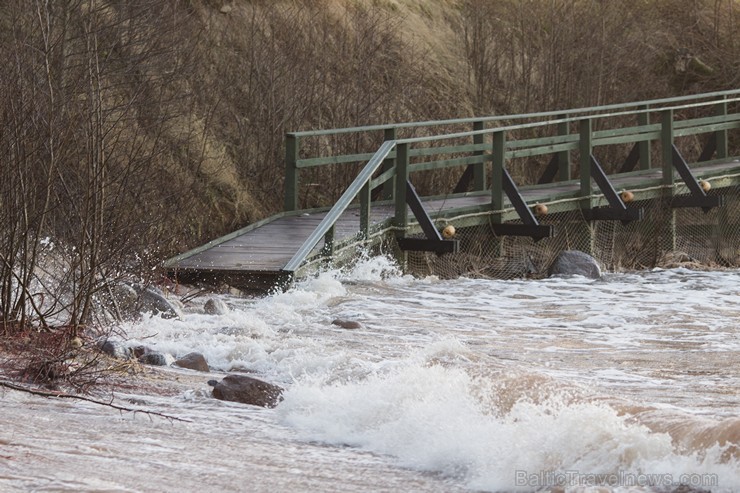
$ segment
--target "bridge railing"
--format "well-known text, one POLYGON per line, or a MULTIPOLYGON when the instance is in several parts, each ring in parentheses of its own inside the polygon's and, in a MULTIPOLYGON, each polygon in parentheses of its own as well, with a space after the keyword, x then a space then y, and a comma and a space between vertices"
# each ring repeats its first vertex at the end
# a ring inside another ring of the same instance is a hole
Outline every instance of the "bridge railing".
POLYGON ((413 173, 466 166, 466 170, 455 191, 463 194, 471 183, 474 193, 483 195, 490 185, 491 201, 485 208, 498 212, 504 208, 504 177, 507 161, 520 158, 552 156, 539 182, 579 179, 581 197, 592 197, 591 152, 598 147, 632 144, 632 148, 619 171, 630 171, 638 165, 641 170, 651 169, 651 142, 659 142, 663 185, 672 186, 674 181, 673 151, 676 138, 709 133, 712 137, 701 153, 700 160, 706 160, 715 155, 719 159, 728 158, 728 131, 740 128, 740 90, 713 93, 625 104, 521 115, 414 123, 395 126, 378 126, 291 133, 287 135, 286 167, 286 210, 294 210, 298 205, 299 170, 310 167, 355 162, 368 162, 315 231, 284 269, 291 272, 297 269, 323 239, 326 250, 331 251, 334 240, 334 225, 343 212, 357 199, 360 204, 360 236, 367 237, 370 228, 371 192, 376 189, 384 190, 383 197, 395 203, 394 226, 403 232, 408 226, 407 186, 413 173), (376 152, 317 157, 301 156, 300 143, 303 138, 358 132, 380 132, 384 134, 384 142, 376 152), (461 124, 473 126, 474 130, 398 139, 399 131, 423 127, 427 129, 461 124), (516 139, 521 131, 531 132, 539 129, 552 135, 516 139), (517 124, 486 128, 490 124, 519 120, 535 120, 517 124), (594 129, 606 120, 620 122, 611 128, 594 129), (660 123, 651 123, 651 115, 660 114, 660 123), (487 180, 489 162, 492 170, 490 184, 487 180), (570 158, 574 154, 578 156, 577 168, 570 158), (636 125, 623 126, 625 121, 636 121, 636 125), (686 111, 699 112, 699 117, 686 111))
MULTIPOLYGON (((459 134, 467 134, 471 140, 469 144, 488 151, 482 139, 490 129, 506 124, 516 124, 520 122, 559 121, 556 129, 557 135, 568 135, 572 122, 587 116, 614 112, 635 115, 638 125, 649 125, 650 114, 664 107, 706 100, 715 100, 737 96, 740 91, 733 90, 687 96, 611 105, 523 114, 468 118, 367 126, 310 131, 292 132, 286 134, 284 211, 298 210, 302 173, 312 168, 355 163, 365 163, 374 155, 378 142, 406 138, 418 133, 429 135, 450 134, 451 130, 460 129, 459 134), (316 141, 320 139, 359 138, 366 143, 365 149, 356 152, 328 155, 312 154, 318 151, 316 141)), ((473 190, 485 190, 485 169, 479 164, 472 169, 473 190)), ((566 174, 566 151, 560 151, 558 180, 570 179, 566 174)), ((644 143, 641 149, 640 169, 649 168, 648 144, 644 143)), ((395 157, 393 151, 386 159, 384 169, 390 168, 395 157)), ((477 151, 475 147, 468 149, 461 147, 451 152, 477 151)), ((383 197, 390 198, 392 186, 385 189, 383 197)), ((421 156, 420 151, 413 150, 411 157, 421 156)))

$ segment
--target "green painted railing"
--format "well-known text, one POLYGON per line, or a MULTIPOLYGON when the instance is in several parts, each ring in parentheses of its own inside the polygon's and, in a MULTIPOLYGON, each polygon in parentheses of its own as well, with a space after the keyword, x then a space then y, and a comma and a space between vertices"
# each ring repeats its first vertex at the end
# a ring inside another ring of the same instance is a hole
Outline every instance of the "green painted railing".
POLYGON ((593 149, 600 146, 632 144, 636 150, 640 169, 651 169, 650 146, 653 141, 661 143, 660 151, 663 185, 672 186, 674 181, 671 152, 676 138, 708 133, 714 135, 712 153, 719 159, 727 159, 729 155, 728 131, 740 129, 740 89, 712 93, 623 104, 518 115, 423 122, 289 133, 286 137, 286 181, 285 210, 297 210, 301 168, 358 162, 368 162, 315 231, 286 266, 285 271, 292 272, 298 269, 323 238, 326 251, 332 251, 334 225, 343 212, 357 199, 360 204, 360 236, 367 238, 370 226, 371 190, 383 187, 383 199, 393 200, 395 204, 394 226, 401 231, 408 227, 408 210, 406 202, 406 184, 411 173, 465 166, 471 168, 473 193, 484 193, 487 189, 487 165, 491 162, 490 203, 486 208, 494 212, 502 209, 504 204, 502 177, 507 161, 511 159, 550 155, 556 168, 555 181, 579 179, 582 197, 592 197, 592 183, 589 159, 593 149), (300 144, 302 139, 357 133, 374 133, 383 132, 384 143, 374 152, 329 156, 302 156, 300 144), (397 138, 401 133, 420 128, 429 133, 436 128, 453 125, 472 125, 473 130, 408 138, 397 138), (609 122, 621 123, 628 118, 637 124, 595 131, 597 124, 609 122), (541 137, 516 139, 517 133, 546 130, 553 135, 541 137), (571 155, 578 151, 580 173, 575 177, 571 155), (687 113, 710 109, 711 115, 694 116, 687 113), (535 120, 489 128, 490 124, 535 120), (660 123, 651 123, 651 115, 660 114, 660 123), (427 161, 414 161, 414 158, 435 158, 427 161), (578 127, 578 132, 570 133, 574 125, 578 127))
POLYGON ((284 271, 294 272, 302 263, 323 237, 327 246, 333 244, 333 228, 336 221, 358 195, 362 192, 361 207, 361 227, 366 233, 369 226, 369 181, 371 176, 381 165, 395 145, 395 141, 385 141, 371 158, 366 166, 344 193, 290 261, 286 264, 284 271))
MULTIPOLYGON (((618 115, 635 115, 639 127, 649 127, 649 114, 668 106, 686 108, 690 106, 690 102, 706 100, 715 100, 720 113, 727 110, 727 99, 737 96, 740 92, 736 90, 725 91, 620 104, 615 104, 584 108, 511 115, 506 115, 367 126, 286 133, 286 152, 285 161, 286 169, 284 210, 289 211, 298 209, 298 195, 300 180, 300 173, 302 169, 335 164, 365 162, 373 156, 373 150, 363 153, 348 154, 329 156, 302 156, 301 144, 304 139, 355 134, 383 135, 383 140, 396 140, 400 134, 419 130, 432 134, 439 134, 439 127, 462 126, 472 126, 472 131, 458 134, 470 136, 473 141, 471 145, 481 147, 470 149, 457 146, 450 152, 459 152, 488 150, 480 137, 490 132, 486 127, 504 122, 514 122, 533 119, 548 122, 556 122, 558 136, 573 137, 568 135, 569 123, 588 116, 596 118, 603 114, 618 115)), ((561 164, 559 179, 566 179, 565 172, 568 149, 566 145, 557 158, 561 164)), ((484 169, 479 165, 475 171, 475 181, 474 190, 483 190, 484 169)), ((649 142, 642 141, 640 156, 649 156, 648 148, 649 142)), ((650 168, 649 157, 640 160, 640 169, 650 168)), ((413 150, 410 157, 422 156, 423 150, 413 150)), ((395 157, 392 152, 387 159, 391 161, 395 157)), ((723 146, 718 141, 718 150, 723 146)))

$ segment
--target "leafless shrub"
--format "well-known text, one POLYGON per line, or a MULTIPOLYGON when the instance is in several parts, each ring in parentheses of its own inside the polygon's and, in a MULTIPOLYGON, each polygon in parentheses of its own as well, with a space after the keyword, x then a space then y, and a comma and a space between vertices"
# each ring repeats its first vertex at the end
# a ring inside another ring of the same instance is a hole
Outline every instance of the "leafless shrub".
POLYGON ((736 38, 739 5, 733 0, 703 0, 687 3, 679 0, 587 2, 576 0, 558 0, 542 2, 536 0, 483 2, 470 0, 463 3, 464 31, 463 39, 478 108, 484 112, 514 113, 624 102, 682 93, 726 89, 737 84, 738 44, 736 38))
POLYGON ((174 159, 170 139, 173 121, 188 90, 183 81, 188 66, 188 39, 178 31, 188 21, 174 0, 111 2, 99 0, 60 2, 10 0, 0 7, 0 17, 11 25, 0 33, 0 57, 5 69, 0 76, 0 86, 5 94, 0 111, 0 167, 0 314, 5 335, 32 327, 65 327, 57 332, 72 338, 91 320, 93 296, 104 286, 134 266, 146 273, 149 262, 159 260, 155 251, 168 243, 158 237, 175 223, 184 209, 179 201, 188 185, 173 177, 167 164, 174 159), (40 265, 48 237, 58 245, 59 269, 50 276, 42 274, 51 264, 40 265))

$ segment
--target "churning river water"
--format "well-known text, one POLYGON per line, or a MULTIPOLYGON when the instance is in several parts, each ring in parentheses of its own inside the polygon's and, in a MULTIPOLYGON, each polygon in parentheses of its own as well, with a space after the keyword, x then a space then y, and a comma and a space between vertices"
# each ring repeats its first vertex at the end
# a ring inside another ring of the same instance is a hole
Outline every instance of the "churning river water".
POLYGON ((11 391, 1 392, 0 491, 600 491, 686 491, 740 491, 740 271, 700 272, 681 269, 606 275, 598 281, 579 277, 538 280, 418 279, 401 275, 387 259, 377 258, 361 262, 349 272, 327 272, 286 292, 255 300, 224 297, 231 310, 225 315, 204 315, 200 299, 180 321, 150 317, 124 328, 130 339, 174 355, 203 352, 215 372, 246 371, 286 388, 283 401, 273 410, 214 400, 206 381, 217 376, 172 369, 170 378, 192 383, 176 396, 117 395, 117 401, 191 420, 182 422, 117 411, 83 402, 51 400, 11 391), (359 321, 361 328, 349 330, 331 324, 336 319, 359 321))

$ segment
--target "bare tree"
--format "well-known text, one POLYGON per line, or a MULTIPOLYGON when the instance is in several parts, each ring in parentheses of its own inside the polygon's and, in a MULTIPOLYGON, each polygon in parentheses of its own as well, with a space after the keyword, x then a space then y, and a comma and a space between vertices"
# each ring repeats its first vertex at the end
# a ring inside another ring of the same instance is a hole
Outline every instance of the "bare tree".
POLYGON ((99 0, 6 2, 1 13, 14 26, 0 37, 7 73, 0 75, 0 83, 8 97, 1 115, 4 129, 0 149, 3 155, 1 232, 0 259, 0 311, 7 331, 33 325, 70 327, 72 338, 79 327, 90 323, 96 293, 128 268, 147 264, 140 254, 162 246, 159 235, 176 216, 181 205, 177 200, 190 185, 172 178, 173 137, 189 130, 175 127, 189 93, 184 79, 195 38, 187 39, 189 16, 175 0, 115 2, 99 0), (54 239, 60 259, 53 276, 42 275, 43 245, 46 236, 54 239))

